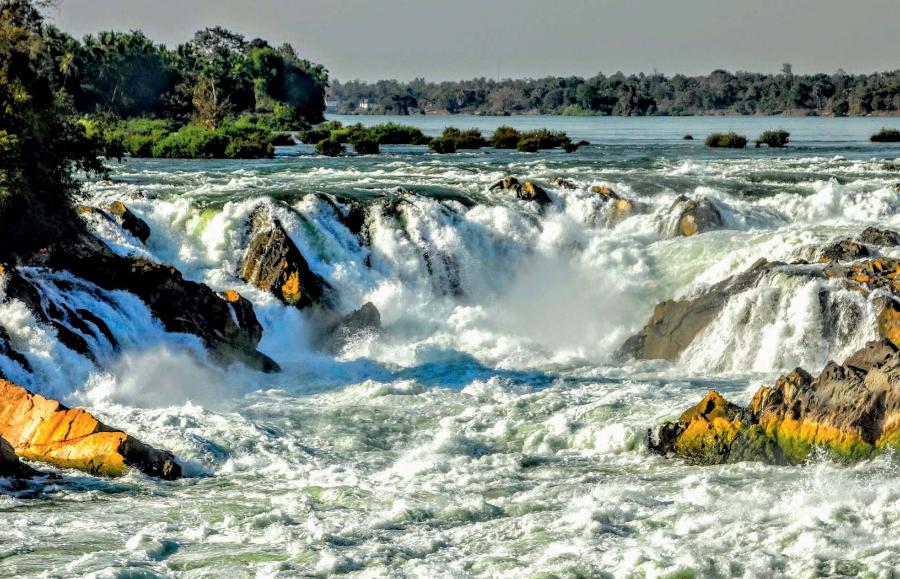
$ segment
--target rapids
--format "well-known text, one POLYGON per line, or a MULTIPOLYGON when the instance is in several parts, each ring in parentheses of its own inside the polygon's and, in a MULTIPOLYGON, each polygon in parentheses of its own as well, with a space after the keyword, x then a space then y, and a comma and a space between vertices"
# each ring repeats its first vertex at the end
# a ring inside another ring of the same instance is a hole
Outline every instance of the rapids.
MULTIPOLYGON (((132 160, 113 166, 113 181, 85 183, 85 203, 122 200, 152 228, 146 245, 102 218, 89 224, 117 252, 171 264, 217 291, 234 288, 252 301, 265 333, 259 349, 282 365, 283 373, 268 375, 210 364, 197 337, 166 333, 136 296, 106 291, 65 273, 29 268, 24 273, 50 301, 94 313, 106 323, 119 347, 93 338, 93 361, 68 350, 17 301, 0 304, 0 322, 35 372, 0 356, 0 371, 22 385, 89 409, 103 421, 176 454, 188 477, 168 484, 135 474, 114 481, 67 472, 63 478, 0 494, 0 575, 121 577, 192 576, 580 576, 894 576, 900 572, 900 462, 892 455, 850 466, 823 459, 792 469, 754 464, 697 467, 647 454, 647 429, 674 417, 712 388, 743 404, 757 387, 798 365, 817 372, 828 359, 840 359, 874 337, 874 307, 864 297, 820 282, 774 274, 734 298, 675 363, 626 361, 617 352, 624 340, 641 328, 659 301, 691 295, 764 259, 792 261, 815 245, 856 235, 869 224, 900 230, 900 147, 865 143, 875 119, 783 119, 798 141, 785 150, 709 151, 701 136, 723 124, 770 124, 768 119, 516 119, 560 128, 598 143, 575 154, 480 151, 438 157, 419 147, 384 147, 382 156, 323 159, 304 146, 280 148, 275 160, 238 162, 132 160), (358 340, 334 357, 311 349, 311 320, 236 278, 248 217, 257 204, 269 202, 314 271, 334 286, 342 313, 371 300, 381 312, 385 335, 358 340), (666 238, 670 208, 677 195, 712 199, 726 227, 689 238, 666 238), (544 209, 489 187, 509 174, 544 184, 554 203, 544 209), (619 221, 589 187, 604 184, 643 207, 641 213, 619 221), (362 206, 369 227, 365 242, 347 228, 345 216, 362 206), (561 176, 578 186, 572 190, 552 185, 561 176), (698 142, 678 140, 693 131, 698 142)), ((432 133, 447 120, 418 120, 432 133)), ((510 121, 465 119, 461 125, 510 121)))

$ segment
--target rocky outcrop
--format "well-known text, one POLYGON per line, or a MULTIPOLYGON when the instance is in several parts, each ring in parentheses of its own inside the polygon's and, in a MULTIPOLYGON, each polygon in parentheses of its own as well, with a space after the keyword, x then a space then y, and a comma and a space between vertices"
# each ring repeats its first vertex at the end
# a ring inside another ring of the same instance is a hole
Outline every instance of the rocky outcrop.
POLYGON ((500 181, 491 186, 490 191, 504 190, 508 191, 511 190, 517 192, 521 187, 521 185, 517 178, 511 176, 507 176, 500 181))
POLYGON ((763 275, 776 271, 785 275, 799 276, 810 279, 827 278, 842 280, 843 287, 868 295, 875 290, 885 290, 873 302, 881 308, 878 318, 877 330, 880 336, 900 345, 900 260, 884 258, 863 259, 850 264, 831 262, 824 266, 803 263, 787 264, 760 260, 747 271, 715 284, 698 295, 687 299, 666 301, 657 305, 650 319, 641 331, 627 340, 622 348, 622 352, 638 359, 657 359, 676 360, 699 333, 715 320, 730 298, 756 285, 763 275))
POLYGON ((148 475, 169 480, 180 478, 182 470, 171 453, 155 449, 124 433, 108 427, 83 410, 67 408, 58 402, 33 393, 7 381, 0 381, 0 436, 12 446, 18 456, 30 460, 49 463, 61 468, 73 468, 97 475, 116 477, 124 475, 131 467, 148 475))
POLYGON ((248 340, 255 347, 261 341, 263 334, 263 328, 256 315, 255 311, 251 302, 239 293, 233 290, 227 290, 217 295, 228 304, 232 314, 248 340))
POLYGON ((684 196, 680 196, 675 199, 670 209, 670 216, 663 230, 663 234, 669 237, 683 236, 688 237, 701 233, 722 228, 724 227, 724 220, 720 211, 710 199, 704 197, 698 200, 688 198, 684 196))
POLYGON ((553 181, 554 185, 559 188, 569 190, 575 190, 579 187, 573 182, 567 179, 560 177, 556 177, 553 181))
POLYGON ((300 308, 330 303, 330 287, 321 277, 311 271, 307 262, 268 205, 261 205, 252 212, 248 225, 249 232, 247 248, 239 268, 239 276, 246 282, 271 293, 284 303, 300 308))
POLYGON ((21 479, 30 478, 38 474, 34 469, 25 464, 20 461, 13 448, 4 438, 0 437, 0 478, 15 479, 21 479))
POLYGON ((889 246, 896 246, 900 245, 900 233, 890 230, 882 229, 874 227, 868 227, 859 235, 858 240, 861 243, 884 247, 889 246))
MULTIPOLYGON (((65 270, 104 289, 128 291, 141 299, 169 332, 186 333, 199 336, 214 358, 224 363, 240 362, 260 371, 273 372, 279 369, 275 362, 255 349, 259 341, 259 326, 240 326, 240 316, 232 316, 232 306, 204 284, 186 280, 176 268, 151 262, 143 259, 122 257, 115 254, 101 241, 86 233, 66 240, 31 257, 28 263, 60 270, 65 270)), ((81 335, 70 330, 69 326, 79 328, 80 332, 94 331, 83 321, 93 314, 85 311, 58 313, 59 307, 45 306, 39 291, 20 276, 13 275, 7 286, 7 297, 23 300, 40 320, 46 320, 57 329, 61 341, 77 351, 90 355, 90 348, 81 335)), ((107 328, 98 330, 102 334, 111 334, 107 328)))
POLYGON ((546 191, 539 185, 531 181, 526 181, 522 184, 515 177, 509 176, 490 187, 491 191, 503 190, 515 192, 518 199, 525 201, 533 201, 542 206, 549 205, 552 201, 546 191))
MULTIPOLYGON (((31 365, 26 358, 12 347, 10 336, 4 327, 0 325, 0 355, 11 360, 28 372, 32 371, 31 365)), ((1 369, 0 372, 0 380, 5 378, 1 369)))
POLYGON ((664 424, 658 431, 657 441, 650 440, 650 449, 661 454, 677 456, 698 464, 717 464, 753 460, 779 464, 795 464, 805 461, 818 447, 841 459, 854 460, 866 458, 886 449, 900 450, 900 353, 895 345, 885 340, 871 343, 851 356, 841 366, 830 361, 816 379, 800 368, 777 380, 774 386, 761 388, 754 396, 749 408, 745 408, 729 403, 716 392, 711 392, 696 406, 686 411, 677 422, 664 424))
POLYGON ((761 277, 771 271, 784 265, 779 262, 768 262, 763 259, 754 264, 748 271, 715 284, 699 295, 690 299, 665 301, 657 305, 650 319, 640 333, 628 339, 622 347, 623 352, 637 359, 658 359, 675 360, 700 332, 716 318, 731 297, 756 285, 761 277))

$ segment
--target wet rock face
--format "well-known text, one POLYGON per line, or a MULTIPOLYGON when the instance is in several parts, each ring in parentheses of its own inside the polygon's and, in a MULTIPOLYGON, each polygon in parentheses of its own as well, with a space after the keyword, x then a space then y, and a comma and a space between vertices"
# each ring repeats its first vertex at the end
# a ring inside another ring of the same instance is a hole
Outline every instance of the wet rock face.
POLYGON ((122 432, 112 429, 96 420, 92 415, 81 409, 70 409, 57 402, 32 393, 7 381, 0 381, 0 436, 10 444, 19 457, 52 464, 61 468, 74 468, 96 475, 117 477, 123 475, 132 467, 148 475, 169 480, 180 478, 182 470, 171 453, 155 449, 122 432))
POLYGON ((382 331, 381 317, 380 313, 374 304, 368 302, 358 309, 338 321, 332 323, 327 331, 327 336, 324 346, 326 350, 336 353, 340 351, 350 343, 362 336, 369 335, 379 335, 382 331))
POLYGON ((684 196, 678 196, 670 209, 671 217, 663 232, 666 236, 673 237, 682 236, 689 237, 700 233, 723 228, 724 220, 719 210, 709 198, 703 198, 698 200, 690 199, 684 196))
POLYGON ((900 346, 900 263, 898 259, 878 258, 859 261, 851 264, 831 263, 824 267, 813 267, 803 263, 788 265, 783 263, 760 260, 747 271, 717 283, 695 297, 687 299, 660 303, 643 329, 624 343, 621 352, 638 359, 657 359, 676 360, 700 332, 713 322, 730 299, 737 294, 755 286, 763 275, 776 270, 788 275, 802 276, 810 279, 831 278, 842 280, 844 287, 868 295, 874 290, 884 290, 886 294, 873 302, 880 307, 877 328, 880 336, 900 346), (797 264, 808 266, 796 269, 797 264))
POLYGON ((100 218, 116 223, 143 243, 147 241, 151 234, 151 229, 144 221, 130 210, 120 201, 115 201, 105 205, 101 208, 83 205, 79 205, 75 208, 79 213, 84 214, 94 215, 100 218))
POLYGON ((717 317, 731 297, 754 286, 763 275, 784 264, 760 260, 746 272, 725 280, 716 284, 695 298, 675 301, 671 300, 660 303, 641 332, 627 339, 621 351, 637 359, 664 359, 672 361, 676 360, 683 350, 687 348, 697 335, 717 317))
POLYGON ((508 176, 503 179, 497 183, 493 185, 490 189, 491 191, 502 190, 510 190, 518 192, 521 187, 521 185, 516 177, 508 176))
POLYGON ((286 232, 278 219, 267 205, 261 205, 253 211, 249 221, 249 242, 239 270, 239 275, 243 280, 271 293, 286 304, 302 308, 327 301, 330 288, 324 280, 310 270, 308 263, 286 232))
MULTIPOLYGON (((10 342, 10 336, 4 327, 0 325, 0 355, 10 359, 28 372, 32 372, 32 368, 31 365, 25 357, 18 352, 14 350, 10 342)), ((2 371, 0 371, 0 379, 4 379, 2 371)))
POLYGON ((591 192, 595 193, 608 204, 612 204, 613 210, 611 217, 612 224, 620 221, 638 212, 638 208, 635 202, 622 197, 609 187, 600 185, 591 186, 591 192))
POLYGON ((11 445, 4 438, 0 437, 0 478, 8 478, 17 479, 30 478, 38 473, 35 470, 21 462, 11 445))
POLYGON ((900 245, 900 233, 891 230, 881 229, 874 227, 868 227, 858 236, 858 241, 862 243, 885 247, 900 245))
POLYGON ((697 406, 685 412, 677 422, 664 424, 657 434, 658 442, 651 442, 651 450, 663 454, 677 456, 698 464, 716 464, 749 460, 763 461, 775 464, 795 464, 805 461, 818 447, 847 460, 864 459, 886 449, 900 450, 900 351, 887 340, 870 343, 840 365, 830 361, 816 379, 800 368, 778 379, 773 387, 764 387, 757 391, 748 409, 729 403, 713 391, 697 406))
POLYGON ((551 203, 551 199, 545 190, 540 186, 531 181, 526 181, 517 191, 517 198, 526 201, 532 201, 536 202, 540 205, 547 205, 551 203))

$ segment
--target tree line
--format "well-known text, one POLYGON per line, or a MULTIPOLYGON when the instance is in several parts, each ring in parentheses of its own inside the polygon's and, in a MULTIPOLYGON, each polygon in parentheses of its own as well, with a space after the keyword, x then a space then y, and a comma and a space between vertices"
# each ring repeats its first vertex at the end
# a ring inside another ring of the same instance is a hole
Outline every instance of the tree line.
POLYGON ((791 66, 786 64, 780 74, 766 74, 717 70, 706 76, 626 74, 598 75, 588 78, 571 76, 499 81, 483 78, 461 81, 427 82, 422 78, 407 82, 392 80, 374 82, 352 81, 346 82, 332 81, 329 93, 341 113, 398 114, 435 113, 500 115, 525 114, 600 115, 626 116, 727 114, 766 115, 790 113, 848 116, 900 112, 900 70, 880 73, 852 75, 840 70, 833 74, 794 75, 791 66))

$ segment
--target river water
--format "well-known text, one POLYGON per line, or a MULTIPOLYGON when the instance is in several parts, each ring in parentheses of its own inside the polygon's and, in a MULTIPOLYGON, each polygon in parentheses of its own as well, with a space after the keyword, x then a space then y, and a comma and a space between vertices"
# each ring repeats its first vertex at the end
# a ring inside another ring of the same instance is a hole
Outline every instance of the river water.
MULTIPOLYGON (((97 345, 97 364, 68 350, 17 301, 0 305, 0 322, 36 370, 28 375, 1 357, 0 369, 26 387, 88 408, 107 423, 176 454, 189 476, 169 484, 135 474, 113 481, 73 473, 19 492, 0 492, 0 576, 97 577, 347 576, 354 577, 673 577, 893 577, 900 573, 900 459, 888 455, 850 466, 820 458, 798 468, 743 464, 701 468, 647 454, 647 429, 675 417, 712 388, 743 404, 757 388, 798 365, 816 373, 828 359, 840 359, 875 336, 873 308, 866 299, 823 282, 773 276, 735 298, 676 363, 625 361, 615 352, 664 299, 686 296, 744 269, 760 258, 793 260, 811 245, 858 234, 868 224, 900 229, 900 145, 872 145, 867 137, 883 126, 900 127, 900 119, 708 118, 415 117, 396 119, 436 134, 447 124, 489 130, 500 124, 559 129, 595 143, 573 154, 482 151, 437 157, 423 147, 383 147, 381 156, 321 158, 308 146, 280 148, 274 161, 130 161, 113 167, 114 182, 86 183, 88 202, 123 199, 154 231, 145 245, 109 225, 93 224, 115 250, 168 263, 217 290, 236 289, 253 301, 266 332, 260 347, 285 369, 274 376, 208 364, 197 338, 165 333, 137 298, 122 292, 102 292, 64 273, 27 270, 53 299, 89 308, 110 324, 122 351, 97 345), (246 219, 259 202, 271 204, 313 268, 336 289, 342 312, 372 301, 382 313, 385 335, 353 342, 336 357, 310 349, 310 320, 236 278, 246 219), (724 216, 727 228, 689 238, 665 238, 668 209, 678 194, 712 199, 724 216), (786 127, 796 140, 786 149, 709 150, 701 144, 708 132, 734 129, 753 138, 766 128, 786 127), (335 215, 357 200, 396 196, 397 186, 417 193, 388 212, 377 202, 369 208, 370 244, 362 244, 335 215), (554 203, 545 210, 488 188, 508 174, 545 184, 554 203), (589 187, 601 183, 640 203, 643 212, 617 223, 589 187), (575 191, 551 186, 554 176, 574 181, 575 191)), ((385 118, 361 117, 340 120, 378 122, 385 118)))

